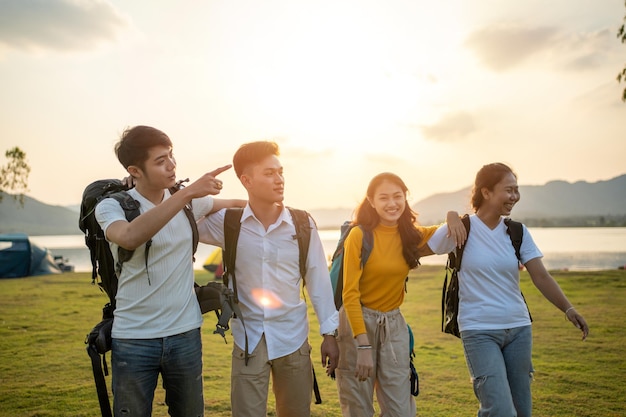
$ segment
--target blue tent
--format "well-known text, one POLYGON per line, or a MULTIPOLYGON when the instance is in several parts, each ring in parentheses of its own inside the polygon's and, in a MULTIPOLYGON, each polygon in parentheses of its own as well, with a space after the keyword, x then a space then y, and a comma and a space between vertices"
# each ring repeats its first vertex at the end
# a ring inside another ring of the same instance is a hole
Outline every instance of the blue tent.
POLYGON ((57 274, 62 272, 56 264, 49 250, 38 246, 30 241, 27 235, 20 233, 12 233, 10 234, 0 234, 0 278, 12 278, 38 275, 57 274))

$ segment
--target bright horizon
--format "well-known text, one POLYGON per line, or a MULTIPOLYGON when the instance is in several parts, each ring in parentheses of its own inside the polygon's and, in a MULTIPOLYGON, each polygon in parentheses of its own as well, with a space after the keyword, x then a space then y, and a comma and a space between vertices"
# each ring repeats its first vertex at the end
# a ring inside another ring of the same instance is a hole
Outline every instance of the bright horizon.
MULTIPOLYGON (((520 185, 539 185, 554 180, 597 182, 626 174, 626 108, 616 76, 625 64, 626 48, 615 36, 626 12, 623 0, 570 0, 512 2, 474 1, 469 8, 462 0, 318 1, 269 0, 156 2, 143 0, 132 1, 11 0, 0 3, 0 152, 0 165, 5 163, 4 151, 17 145, 26 152, 31 169, 28 195, 53 206, 79 204, 84 186, 99 178, 121 178, 126 174, 113 154, 113 146, 124 128, 144 123, 162 130, 173 140, 179 178, 194 178, 229 162, 240 144, 265 138, 279 142, 286 181, 286 204, 307 209, 353 207, 362 199, 371 176, 383 171, 394 171, 408 183, 412 204, 435 193, 456 191, 472 184, 475 173, 483 164, 501 160, 517 171, 520 185)), ((245 198, 245 191, 231 169, 220 176, 224 183, 223 198, 245 198)))

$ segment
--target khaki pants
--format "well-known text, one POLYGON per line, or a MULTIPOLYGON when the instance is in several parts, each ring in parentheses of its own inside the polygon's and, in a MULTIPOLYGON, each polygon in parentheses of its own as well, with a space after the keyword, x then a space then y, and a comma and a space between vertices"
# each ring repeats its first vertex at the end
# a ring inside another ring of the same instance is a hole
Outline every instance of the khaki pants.
POLYGON ((373 394, 375 389, 382 417, 415 417, 416 411, 414 398, 410 393, 410 373, 409 336, 406 322, 399 309, 384 313, 363 307, 363 315, 374 361, 373 376, 362 382, 355 377, 357 350, 357 344, 353 335, 343 307, 339 313, 340 317, 338 341, 340 352, 339 364, 336 372, 341 408, 344 417, 370 417, 374 415, 373 394))
POLYGON ((264 335, 250 356, 246 367, 244 359, 244 351, 235 344, 232 356, 231 381, 231 408, 233 417, 267 417, 267 404, 270 374, 272 378, 272 386, 276 401, 276 416, 281 417, 309 417, 312 395, 313 378, 312 373, 312 365, 310 357, 311 348, 307 339, 298 350, 291 354, 272 360, 268 359, 266 340, 264 335))

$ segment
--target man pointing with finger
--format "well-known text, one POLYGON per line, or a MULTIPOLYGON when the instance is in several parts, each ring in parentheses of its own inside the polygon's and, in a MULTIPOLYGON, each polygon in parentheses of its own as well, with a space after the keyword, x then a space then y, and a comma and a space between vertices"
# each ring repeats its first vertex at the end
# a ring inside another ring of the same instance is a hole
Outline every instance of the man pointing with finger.
POLYGON ((219 194, 223 183, 215 177, 232 166, 227 165, 204 175, 188 186, 173 194, 168 190, 176 184, 176 163, 171 140, 164 132, 148 126, 136 126, 125 131, 114 148, 118 159, 134 180, 135 188, 127 191, 139 204, 141 214, 131 222, 127 222, 123 209, 114 198, 105 198, 96 208, 96 217, 109 243, 116 263, 119 247, 134 251, 132 258, 124 262, 118 280, 115 315, 112 331, 112 367, 113 407, 115 416, 151 417, 154 392, 160 374, 163 381, 169 413, 173 417, 204 416, 202 376, 202 358, 200 329, 202 317, 194 290, 192 228, 182 208, 192 202, 194 217, 198 219, 210 212, 229 206, 244 206, 246 201, 213 199, 210 195, 219 194))

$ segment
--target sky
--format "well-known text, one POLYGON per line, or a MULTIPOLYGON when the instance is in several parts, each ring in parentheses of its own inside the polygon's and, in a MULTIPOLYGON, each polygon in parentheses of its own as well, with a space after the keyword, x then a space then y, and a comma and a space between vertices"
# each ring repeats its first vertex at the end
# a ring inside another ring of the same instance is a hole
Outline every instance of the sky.
MULTIPOLYGON (((113 153, 113 146, 126 127, 148 124, 165 132, 173 140, 179 178, 194 178, 230 162, 240 144, 258 140, 275 140, 280 146, 285 175, 287 204, 305 209, 355 207, 363 197, 371 177, 388 170, 402 176, 409 189, 412 204, 435 193, 453 192, 471 185, 479 167, 495 161, 508 163, 518 175, 519 185, 540 185, 553 180, 597 182, 626 174, 626 104, 620 100, 622 88, 615 78, 626 62, 626 47, 615 36, 626 12, 624 0, 529 0, 518 2, 495 0, 262 0, 90 0, 0 0, 0 165, 5 164, 4 151, 19 145, 32 169, 26 194, 50 205, 78 205, 85 185, 99 178, 123 178, 126 174, 113 153)), ((245 191, 231 169, 219 176, 224 182, 223 198, 245 198, 245 191)))

